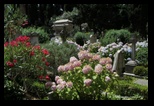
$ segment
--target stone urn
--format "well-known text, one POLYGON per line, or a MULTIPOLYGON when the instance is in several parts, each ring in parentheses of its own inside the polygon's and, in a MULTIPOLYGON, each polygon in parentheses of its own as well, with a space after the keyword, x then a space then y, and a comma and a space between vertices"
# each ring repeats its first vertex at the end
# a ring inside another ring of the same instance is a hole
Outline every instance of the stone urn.
POLYGON ((54 24, 52 26, 53 30, 58 34, 56 35, 60 35, 62 39, 62 40, 64 43, 71 32, 73 28, 73 26, 72 21, 71 21, 67 19, 60 19, 62 20, 58 20, 52 23, 54 24))

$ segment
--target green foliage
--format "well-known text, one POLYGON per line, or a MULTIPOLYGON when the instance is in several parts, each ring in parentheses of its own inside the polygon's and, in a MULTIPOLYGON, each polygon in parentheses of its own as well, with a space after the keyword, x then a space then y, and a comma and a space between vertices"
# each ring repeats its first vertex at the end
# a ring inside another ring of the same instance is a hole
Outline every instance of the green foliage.
POLYGON ((19 89, 21 89, 21 86, 16 85, 14 81, 13 83, 5 74, 4 76, 4 95, 5 93, 4 98, 6 100, 22 100, 24 96, 24 92, 23 92, 19 89))
POLYGON ((102 92, 108 92, 112 91, 113 84, 116 83, 117 79, 118 76, 116 72, 115 73, 111 72, 109 68, 112 62, 110 59, 111 58, 102 58, 107 60, 105 61, 108 61, 107 64, 99 63, 100 57, 99 55, 90 53, 86 51, 80 51, 78 54, 78 59, 75 57, 71 57, 69 62, 63 65, 60 65, 58 68, 59 76, 56 76, 55 79, 55 84, 53 84, 52 83, 51 88, 53 88, 53 85, 56 86, 56 90, 51 89, 53 92, 57 92, 56 93, 60 99, 61 100, 101 100, 103 95, 102 96, 102 92))
POLYGON ((143 66, 137 66, 133 69, 133 73, 136 75, 143 76, 148 76, 148 68, 146 68, 143 66))
POLYGON ((44 82, 37 81, 33 81, 32 86, 33 89, 30 91, 32 94, 33 95, 37 96, 36 95, 40 98, 42 98, 46 96, 47 96, 47 89, 45 89, 45 85, 44 82))
POLYGON ((8 40, 14 39, 17 34, 20 34, 22 26, 21 28, 21 25, 26 18, 27 16, 20 11, 15 4, 5 4, 4 7, 5 11, 4 9, 4 35, 5 41, 8 40), (14 5, 16 6, 13 6, 14 5))
POLYGON ((78 45, 83 46, 85 42, 89 39, 88 32, 87 34, 83 32, 77 32, 74 36, 74 38, 77 44, 80 44, 78 45))
POLYGON ((57 74, 57 69, 59 65, 64 64, 68 62, 70 57, 73 56, 77 56, 78 50, 77 50, 75 45, 71 44, 69 44, 66 42, 60 45, 54 42, 49 43, 51 44, 42 44, 42 48, 43 47, 49 50, 50 54, 50 57, 49 55, 48 60, 52 66, 52 69, 50 70, 54 71, 55 74, 57 74))
POLYGON ((77 16, 78 16, 79 9, 78 11, 78 9, 74 7, 72 11, 71 12, 69 11, 66 12, 65 10, 64 13, 60 16, 56 18, 56 20, 63 19, 68 19, 73 21, 73 19, 77 16))
POLYGON ((144 100, 148 100, 148 87, 146 86, 144 86, 133 83, 133 81, 121 80, 119 80, 119 84, 117 85, 115 85, 114 89, 116 94, 123 96, 133 96, 137 95, 142 96, 143 101, 144 100))
POLYGON ((137 51, 136 55, 136 59, 139 61, 139 65, 142 65, 146 67, 148 66, 148 48, 146 47, 142 47, 137 51))
POLYGON ((101 41, 101 45, 106 46, 108 44, 115 42, 117 42, 117 38, 118 39, 125 44, 125 43, 129 41, 130 36, 130 32, 128 30, 124 29, 117 30, 113 29, 112 29, 110 30, 109 30, 106 32, 104 37, 101 41))
POLYGON ((23 28, 22 31, 22 35, 33 36, 39 36, 39 43, 44 43, 48 41, 49 41, 49 36, 47 32, 41 27, 29 27, 27 28, 23 28))
POLYGON ((72 32, 73 37, 78 31, 80 31, 80 27, 76 25, 75 24, 72 32))
MULTIPOLYGON (((7 90, 11 89, 12 93, 15 93, 19 91, 20 89, 18 88, 22 87, 22 91, 24 89, 26 92, 32 90, 33 90, 32 84, 29 83, 32 83, 34 81, 39 80, 39 76, 44 75, 42 76, 47 75, 47 71, 49 71, 49 65, 45 63, 47 63, 47 61, 43 61, 42 58, 46 59, 47 58, 49 54, 47 50, 42 48, 38 45, 36 46, 32 46, 29 41, 30 38, 25 36, 19 36, 19 37, 8 43, 7 41, 4 45, 4 76, 5 80, 4 83, 4 88, 6 85, 6 90, 7 90), (28 79, 36 79, 34 80, 28 81, 30 80, 28 79), (9 83, 10 85, 7 84, 9 83)), ((8 95, 8 92, 4 92, 7 93, 4 95, 8 95)))
POLYGON ((100 42, 95 42, 97 43, 93 43, 89 45, 88 46, 88 51, 92 53, 97 53, 99 48, 100 48, 101 45, 100 42))

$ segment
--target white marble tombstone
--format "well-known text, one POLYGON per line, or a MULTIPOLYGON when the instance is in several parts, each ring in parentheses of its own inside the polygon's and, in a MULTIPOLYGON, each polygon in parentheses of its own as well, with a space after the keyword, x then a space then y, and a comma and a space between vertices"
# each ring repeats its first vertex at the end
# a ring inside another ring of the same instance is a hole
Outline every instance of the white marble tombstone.
POLYGON ((124 57, 124 53, 123 55, 122 50, 119 50, 115 53, 114 58, 114 59, 112 71, 116 71, 119 76, 121 77, 123 75, 123 71, 125 66, 124 57))

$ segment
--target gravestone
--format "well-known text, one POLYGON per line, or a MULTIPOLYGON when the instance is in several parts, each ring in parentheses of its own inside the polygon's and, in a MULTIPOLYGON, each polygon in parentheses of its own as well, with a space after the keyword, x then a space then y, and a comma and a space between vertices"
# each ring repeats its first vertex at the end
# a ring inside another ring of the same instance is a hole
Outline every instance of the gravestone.
POLYGON ((81 26, 83 32, 87 32, 88 30, 88 23, 82 23, 81 26))
POLYGON ((95 43, 97 40, 97 34, 92 34, 94 35, 90 35, 90 43, 95 43))
POLYGON ((133 73, 133 70, 136 65, 137 67, 137 62, 135 61, 136 49, 136 42, 137 42, 135 34, 134 36, 133 34, 130 40, 130 41, 132 44, 132 51, 131 56, 132 60, 128 61, 125 66, 125 72, 128 73, 133 73))
POLYGON ((125 66, 124 57, 124 53, 123 55, 122 50, 119 50, 115 53, 114 58, 114 59, 112 71, 116 71, 119 76, 122 77, 123 75, 123 71, 125 66))

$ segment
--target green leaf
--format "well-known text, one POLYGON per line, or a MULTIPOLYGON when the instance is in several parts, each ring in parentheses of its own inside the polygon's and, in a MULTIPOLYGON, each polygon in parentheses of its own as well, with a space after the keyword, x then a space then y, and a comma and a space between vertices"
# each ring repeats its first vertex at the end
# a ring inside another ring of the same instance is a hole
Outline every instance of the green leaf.
POLYGON ((94 81, 97 77, 97 75, 96 75, 92 77, 94 81))

